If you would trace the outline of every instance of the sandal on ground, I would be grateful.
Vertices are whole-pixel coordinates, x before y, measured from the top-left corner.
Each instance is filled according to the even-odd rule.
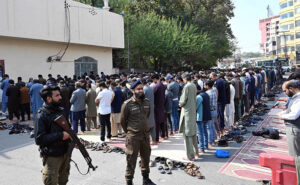
[[[196,175],[198,179],[204,179],[205,178],[201,173],[200,171],[195,171],[195,175]]]

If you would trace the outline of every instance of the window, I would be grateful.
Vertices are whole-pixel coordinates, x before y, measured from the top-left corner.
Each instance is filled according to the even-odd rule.
[[[296,51],[300,51],[300,44],[299,44],[297,45],[296,46]]]
[[[300,13],[300,8],[296,8],[295,13],[298,14]]]
[[[287,12],[289,13],[282,14],[280,17],[281,21],[283,19],[289,18],[294,16],[294,13],[292,12]]]
[[[300,26],[300,20],[296,20],[298,21],[295,21],[295,26],[298,27]]]
[[[299,39],[300,37],[300,32],[297,32],[296,35],[296,39]]]
[[[283,9],[287,7],[287,3],[284,3],[280,5],[280,9]]]
[[[281,4],[280,7],[280,9],[283,9],[290,6],[293,6],[293,3],[294,5],[293,1],[289,1],[289,2]],[[295,2],[300,1],[300,0],[299,0],[295,1]]]
[[[280,29],[281,31],[285,31],[288,30],[289,26],[287,25],[283,25],[285,26],[281,26]]]
[[[272,46],[276,46],[276,41],[273,41],[272,44]]]
[[[267,33],[266,36],[270,36],[270,33]]]
[[[284,35],[286,36],[282,35],[280,38],[280,39],[282,43],[285,42],[285,37],[286,39],[286,41],[290,41],[294,40],[294,35]]]
[[[276,24],[279,24],[279,21],[276,21]]]
[[[294,24],[290,24],[288,25],[284,25],[280,27],[280,30],[282,31],[291,30],[289,29],[294,29]]]
[[[268,28],[266,28],[267,33],[269,31],[271,30]]]

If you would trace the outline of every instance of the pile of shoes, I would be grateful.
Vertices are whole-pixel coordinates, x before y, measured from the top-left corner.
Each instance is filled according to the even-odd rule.
[[[196,177],[200,179],[204,179],[204,177],[200,171],[199,169],[200,167],[192,163],[187,163],[176,161],[163,157],[156,157],[154,161],[152,160],[150,160],[150,164],[149,165],[150,167],[154,167],[156,163],[161,174],[172,174],[172,170],[176,169],[174,168],[180,169],[187,173],[189,175]]]
[[[107,145],[107,143],[96,142],[92,142],[85,140],[81,138],[80,139],[81,143],[83,144],[86,149],[91,149],[91,151],[102,151],[104,153],[109,153],[113,152],[123,154],[125,154],[125,152],[123,148],[118,147],[114,147]]]
[[[244,135],[248,132],[247,131],[246,127],[242,125],[237,125],[239,126],[233,126],[232,130],[229,131],[228,134],[239,135]]]
[[[266,127],[268,128],[262,128],[262,130],[260,131],[253,131],[252,134],[254,136],[261,136],[265,138],[274,139],[279,139],[279,132],[276,128],[270,127]]]
[[[174,169],[174,162],[171,160],[164,157],[157,157],[156,156],[155,161],[150,161],[150,164],[148,165],[154,166],[156,162],[158,165],[159,163],[158,170],[159,170],[161,174],[170,174],[168,175],[172,174],[172,170]]]
[[[8,125],[5,123],[0,122],[0,130],[4,130],[8,129]]]
[[[218,142],[218,146],[223,147],[229,146],[228,145],[227,141],[235,141],[236,143],[240,143],[244,141],[244,137],[242,135],[234,133],[229,133],[231,132],[224,134],[226,135],[221,136],[221,138]]]
[[[274,93],[270,92],[266,94],[263,96],[268,98],[272,97],[276,97],[276,95]]]
[[[220,147],[227,147],[229,141],[235,141],[236,143],[240,143],[244,141],[244,137],[242,135],[246,134],[248,131],[247,132],[247,127],[256,126],[259,122],[263,120],[264,119],[260,116],[263,116],[270,110],[263,100],[261,103],[257,103],[254,107],[254,109],[247,115],[245,115],[238,120],[238,122],[237,126],[233,126],[231,130],[230,130],[217,141],[217,145]]]
[[[10,130],[9,132],[10,136],[12,134],[29,133],[30,133],[30,134],[32,138],[33,128],[28,125],[22,125],[18,123],[15,123],[11,125],[8,125],[7,129]]]

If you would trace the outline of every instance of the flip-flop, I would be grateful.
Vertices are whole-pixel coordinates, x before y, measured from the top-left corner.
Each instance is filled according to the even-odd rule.
[[[198,179],[204,179],[205,178],[201,173],[200,171],[195,171],[195,175],[196,175]]]
[[[107,153],[110,149],[109,147],[105,147],[103,151],[103,153]]]

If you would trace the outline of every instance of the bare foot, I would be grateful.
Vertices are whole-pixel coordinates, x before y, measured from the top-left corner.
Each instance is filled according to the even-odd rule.
[[[151,145],[158,145],[158,142],[153,142],[155,141],[151,142]]]
[[[199,151],[200,156],[201,155],[205,153],[204,151],[200,150]]]
[[[195,161],[195,158],[183,158],[183,160],[188,161]]]

